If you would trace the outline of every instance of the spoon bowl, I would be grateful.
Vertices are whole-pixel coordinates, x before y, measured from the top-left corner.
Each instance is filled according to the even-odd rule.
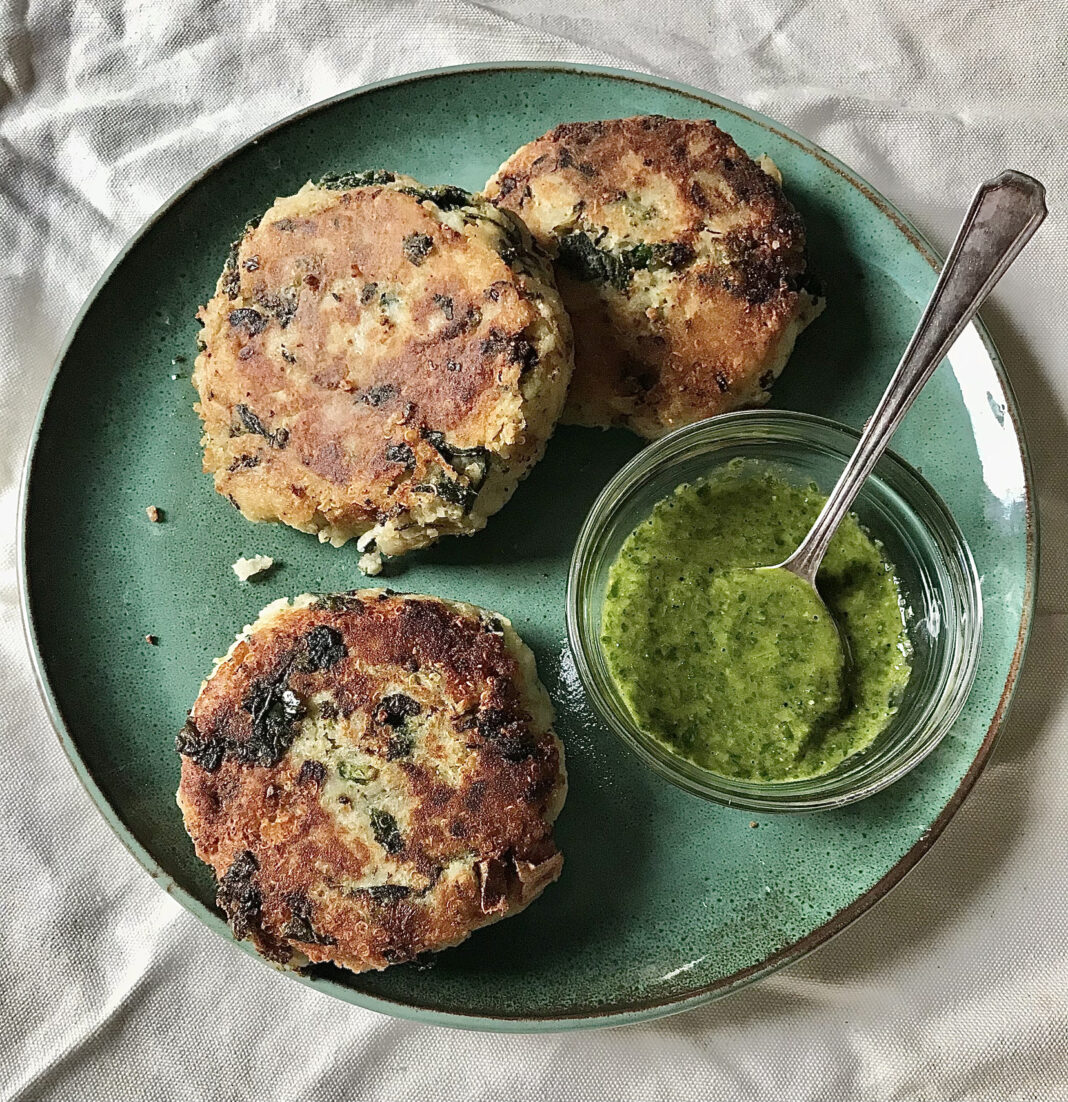
[[[755,571],[772,575],[780,573],[786,574],[810,586],[826,620],[834,629],[841,654],[840,670],[843,682],[848,682],[851,671],[854,667],[854,655],[849,635],[843,631],[834,613],[821,594],[814,578],[810,579],[804,574],[790,568],[788,559],[783,563],[752,568]]]

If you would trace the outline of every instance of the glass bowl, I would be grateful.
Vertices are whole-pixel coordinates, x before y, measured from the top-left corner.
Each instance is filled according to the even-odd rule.
[[[752,782],[717,775],[677,755],[638,727],[610,675],[601,641],[602,610],[609,569],[627,536],[675,487],[710,474],[736,458],[759,461],[795,485],[814,483],[827,494],[859,440],[857,431],[827,419],[783,410],[730,413],[683,428],[649,445],[624,466],[600,493],[581,530],[571,559],[567,599],[568,638],[583,686],[605,723],[656,772],[691,793],[732,806],[762,810],[805,811],[842,806],[880,791],[912,769],[938,745],[961,711],[974,679],[981,641],[982,605],[978,573],[964,538],[944,503],[913,468],[892,453],[884,456],[864,486],[852,510],[883,547],[898,577],[906,610],[906,627],[913,648],[912,673],[895,716],[872,744],[819,777],[783,782]]]

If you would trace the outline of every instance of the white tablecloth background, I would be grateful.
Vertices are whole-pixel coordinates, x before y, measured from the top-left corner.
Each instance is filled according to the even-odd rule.
[[[275,0],[112,2],[0,0],[0,654],[0,929],[0,1096],[6,1099],[532,1099],[999,1099],[1063,1098],[1068,1092],[1068,702],[1063,659],[1068,641],[1068,485],[1064,472],[1068,368],[1066,170],[1068,12],[1063,2],[879,0],[635,0],[631,3]],[[157,888],[103,823],[64,758],[33,687],[19,623],[12,542],[19,470],[32,419],[65,329],[100,273],[141,222],[188,178],[265,125],[321,98],[386,76],[460,62],[518,58],[589,61],[661,73],[744,102],[799,130],[856,168],[901,207],[944,250],[976,181],[1010,164],[1038,175],[1049,185],[1052,217],[984,313],[1013,378],[1032,445],[1045,535],[1038,617],[1017,700],[987,772],[937,846],[901,886],[840,937],[797,965],[720,1003],[656,1023],[593,1033],[516,1037],[472,1034],[393,1021],[310,992],[237,953]]]

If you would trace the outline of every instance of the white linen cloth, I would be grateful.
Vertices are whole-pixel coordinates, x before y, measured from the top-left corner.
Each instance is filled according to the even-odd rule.
[[[643,1099],[1053,1099],[1068,1096],[1068,708],[1063,657],[1068,647],[1068,484],[1064,472],[1068,384],[1066,161],[1068,8],[1035,0],[746,0],[613,3],[391,0],[170,0],[166,3],[0,0],[0,655],[0,908],[0,1097],[5,1100],[200,1099]],[[1045,540],[1038,616],[1016,703],[985,776],[937,845],[905,882],[846,932],[802,962],[728,999],[668,1020],[609,1031],[521,1037],[466,1033],[390,1020],[311,992],[237,954],[152,884],[97,814],[62,754],[33,685],[19,622],[12,543],[19,471],[31,423],[64,331],[99,274],[141,222],[188,178],[268,123],[336,92],[404,72],[463,62],[518,58],[585,61],[657,72],[741,101],[794,127],[843,159],[899,204],[944,251],[977,181],[1009,165],[1036,174],[1049,185],[1051,218],[983,313],[1010,369],[1033,449]]]

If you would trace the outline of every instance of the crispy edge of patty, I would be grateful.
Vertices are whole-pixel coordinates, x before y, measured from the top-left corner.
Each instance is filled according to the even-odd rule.
[[[686,422],[744,405],[760,405],[788,359],[798,333],[821,312],[824,303],[807,288],[803,221],[783,193],[773,164],[754,162],[729,136],[710,121],[641,116],[627,119],[563,124],[515,152],[486,184],[486,196],[523,217],[539,243],[556,257],[558,282],[576,331],[576,368],[562,421],[590,425],[623,424],[652,438]]]
[[[178,802],[199,857],[214,868],[219,882],[219,901],[234,931],[276,964],[299,967],[311,961],[331,961],[355,971],[377,968],[457,944],[476,929],[522,910],[559,876],[563,862],[550,831],[567,793],[563,748],[552,729],[552,705],[537,676],[534,657],[505,618],[467,604],[381,589],[324,597],[312,595],[272,603],[241,634],[204,683],[178,744],[184,744]],[[358,903],[324,891],[304,871],[327,859],[331,877],[373,878],[395,863],[370,840],[341,830],[319,801],[326,771],[295,766],[287,746],[273,763],[234,760],[232,747],[215,762],[205,761],[213,737],[234,737],[248,722],[240,712],[247,685],[292,660],[309,632],[331,627],[336,690],[343,695],[376,690],[361,683],[368,655],[352,651],[353,663],[340,668],[342,640],[355,644],[345,622],[400,670],[397,660],[413,642],[425,665],[437,655],[442,676],[453,677],[450,691],[470,696],[500,729],[483,739],[481,722],[471,729],[478,777],[438,808],[443,791],[417,769],[411,774],[421,796],[412,813],[425,811],[430,842],[446,829],[433,816],[459,814],[473,834],[456,842],[478,846],[470,861],[454,860],[439,873],[422,896],[358,890]],[[521,719],[532,741],[530,753],[511,760],[495,752],[495,743]],[[403,871],[427,867],[411,821],[403,819],[406,834]],[[313,687],[307,677],[297,682],[301,697],[310,700]],[[316,662],[332,661],[319,639]],[[289,836],[279,836],[278,823],[290,824]],[[223,813],[236,802],[236,818]]]
[[[205,469],[214,475],[216,488],[252,520],[280,520],[338,546],[353,537],[390,555],[428,544],[445,533],[467,534],[479,530],[504,503],[541,454],[562,409],[572,365],[570,325],[554,283],[551,268],[518,218],[454,187],[429,188],[389,172],[345,177],[328,187],[311,185],[279,201],[234,244],[214,296],[200,316],[206,327],[193,378],[201,398],[196,407],[204,422]],[[259,294],[272,305],[285,305],[284,325],[243,295],[243,288],[270,265],[268,228],[282,223],[300,229],[302,213],[320,215],[353,198],[362,201],[385,191],[392,194],[390,204],[420,218],[434,242],[433,256],[410,256],[412,277],[443,260],[437,249],[456,259],[442,268],[442,277],[472,264],[486,277],[484,311],[507,322],[507,334],[489,323],[469,333],[461,322],[443,327],[456,338],[425,381],[418,408],[407,408],[408,423],[395,423],[405,408],[404,384],[414,385],[404,357],[422,365],[432,360],[439,339],[414,344],[411,336],[391,362],[398,379],[366,387],[368,409],[358,410],[367,426],[347,434],[360,442],[382,435],[381,447],[370,458],[330,429],[317,433],[315,419],[301,418],[299,408],[278,411],[272,398],[285,397],[286,385],[308,387],[317,362],[290,370],[283,361],[296,359],[284,344],[309,326],[317,347],[327,344],[318,306],[309,314],[272,286]],[[343,378],[313,392],[325,425],[353,416]],[[258,409],[220,395],[241,378],[262,383]],[[377,223],[362,236],[364,246],[389,239],[388,226]],[[257,332],[245,335],[232,323],[235,315],[255,314]],[[445,411],[462,392],[476,407],[458,417]],[[338,272],[312,275],[315,290]],[[300,286],[299,299],[327,300]],[[353,474],[346,450],[365,466]],[[299,460],[292,457],[310,449],[320,460]]]

